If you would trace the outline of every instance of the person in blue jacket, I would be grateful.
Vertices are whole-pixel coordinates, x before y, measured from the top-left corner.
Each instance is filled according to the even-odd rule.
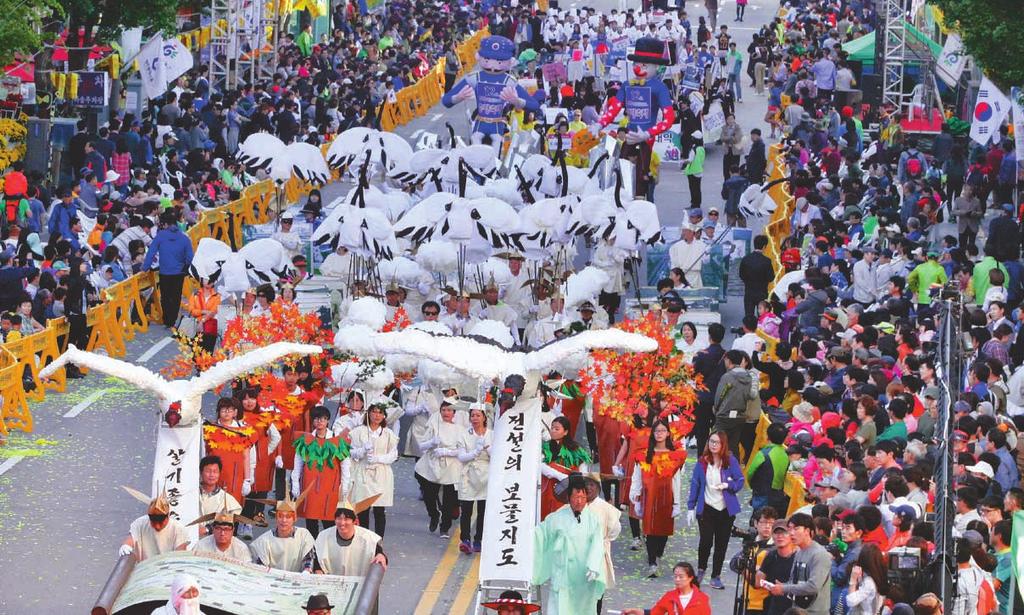
[[[491,146],[500,151],[503,135],[509,130],[506,111],[508,105],[538,114],[540,110],[538,101],[525,90],[509,72],[516,62],[515,53],[516,45],[504,36],[491,35],[483,39],[477,55],[479,70],[464,76],[441,98],[446,109],[475,96],[476,108],[471,138],[474,144],[482,144],[488,139]]]
[[[726,432],[717,432],[710,435],[703,453],[697,462],[691,477],[687,508],[687,525],[692,525],[696,519],[699,527],[698,566],[698,583],[703,579],[713,547],[712,576],[709,586],[716,589],[724,589],[725,585],[720,578],[732,527],[740,508],[740,503],[737,495],[744,485],[744,476],[737,458],[730,453]]]
[[[191,240],[178,226],[178,214],[173,210],[167,210],[160,215],[161,228],[151,243],[145,256],[142,267],[143,271],[152,270],[154,258],[158,259],[160,297],[164,327],[171,328],[176,325],[181,304],[183,281],[194,256]]]

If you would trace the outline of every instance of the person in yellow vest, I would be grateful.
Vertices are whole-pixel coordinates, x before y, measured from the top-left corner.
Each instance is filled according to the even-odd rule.
[[[355,504],[345,501],[339,503],[335,515],[335,531],[323,531],[318,536],[315,543],[314,573],[321,574],[364,577],[373,564],[379,564],[386,570],[388,562],[387,557],[383,550],[381,536],[368,529],[358,526],[357,519],[359,514],[370,508],[379,496],[379,494]]]

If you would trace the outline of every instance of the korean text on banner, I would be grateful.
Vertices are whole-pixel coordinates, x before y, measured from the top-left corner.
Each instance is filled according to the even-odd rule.
[[[987,77],[983,77],[973,111],[970,133],[971,139],[983,145],[987,144],[993,138],[999,139],[999,127],[1010,110],[1010,100]]]
[[[702,121],[702,127],[703,139],[705,143],[711,143],[716,141],[720,138],[725,122],[725,115],[721,105],[718,101],[713,101],[710,106],[708,113],[703,116]]]
[[[141,49],[137,58],[143,91],[146,97],[150,99],[158,97],[164,93],[167,83],[165,66],[162,55],[163,41],[162,36],[156,35]]]
[[[959,81],[965,66],[968,56],[959,37],[956,33],[950,33],[936,64],[936,75],[950,87],[955,87]]]
[[[159,493],[162,489],[166,489],[171,509],[170,517],[184,524],[188,524],[199,516],[199,473],[201,426],[171,427],[162,424],[158,431],[153,480],[153,493]],[[188,526],[190,542],[198,541],[198,526]]]
[[[500,580],[530,583],[533,573],[534,530],[536,523],[541,440],[540,399],[534,398],[521,402],[504,413],[496,422],[488,483],[480,573],[481,580]]]

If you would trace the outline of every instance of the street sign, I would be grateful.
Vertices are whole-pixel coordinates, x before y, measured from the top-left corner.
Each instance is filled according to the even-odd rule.
[[[84,71],[77,73],[79,77],[79,83],[77,96],[73,101],[73,106],[100,108],[104,107],[107,103],[109,96],[110,83],[106,72],[99,71],[93,72]]]

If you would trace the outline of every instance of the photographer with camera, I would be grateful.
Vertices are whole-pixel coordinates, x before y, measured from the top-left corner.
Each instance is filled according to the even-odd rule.
[[[756,565],[755,584],[766,594],[763,603],[763,615],[783,615],[793,604],[792,599],[784,594],[774,595],[770,590],[775,585],[783,583],[789,580],[794,566],[796,548],[789,530],[788,521],[779,519],[772,526],[772,534],[773,548],[765,552],[765,557]]]
[[[789,520],[788,524],[791,535],[798,549],[795,555],[791,574],[787,582],[774,584],[766,588],[772,596],[790,596],[796,606],[806,610],[809,615],[828,615],[831,604],[831,586],[829,574],[831,557],[825,549],[814,540],[814,522],[810,515],[803,513],[796,513]]]
[[[755,574],[757,569],[771,549],[772,541],[772,529],[776,522],[778,515],[772,506],[764,506],[753,514],[752,521],[754,525],[753,531],[732,527],[732,535],[743,539],[741,550],[735,554],[729,564],[729,569],[738,575],[735,596],[734,615],[760,615],[764,610],[764,602],[768,595],[767,591],[756,583]]]

